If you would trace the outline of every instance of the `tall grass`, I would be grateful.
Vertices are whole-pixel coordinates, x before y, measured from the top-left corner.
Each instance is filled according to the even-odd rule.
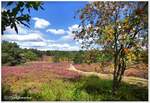
[[[78,80],[63,80],[59,79],[50,81],[49,83],[45,83],[41,85],[40,90],[40,91],[36,93],[32,92],[32,89],[27,91],[26,91],[24,96],[27,96],[31,97],[31,100],[37,100],[41,101],[45,100],[48,101],[109,101],[147,101],[148,99],[148,91],[147,87],[139,87],[134,85],[130,85],[125,83],[122,83],[121,86],[116,95],[112,95],[111,92],[112,81],[110,80],[105,80],[98,78],[100,77],[93,76],[89,76],[91,77],[83,77]],[[6,92],[7,94],[2,94],[3,96],[9,94],[10,93]],[[25,93],[21,93],[19,94],[23,94]]]

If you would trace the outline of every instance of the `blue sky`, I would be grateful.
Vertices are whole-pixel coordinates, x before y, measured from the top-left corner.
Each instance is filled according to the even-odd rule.
[[[21,25],[18,25],[19,33],[20,34],[16,34],[16,32],[8,27],[3,36],[2,35],[2,40],[8,40],[6,41],[16,42],[20,47],[25,48],[33,48],[41,50],[78,50],[80,49],[80,45],[75,41],[73,40],[74,34],[72,34],[72,31],[79,29],[77,28],[80,22],[79,19],[74,19],[75,13],[78,9],[82,8],[89,2],[44,2],[43,8],[46,10],[40,10],[38,11],[32,10],[30,14],[31,16],[30,29],[25,27]],[[2,5],[2,10],[3,10],[7,9],[5,5]]]

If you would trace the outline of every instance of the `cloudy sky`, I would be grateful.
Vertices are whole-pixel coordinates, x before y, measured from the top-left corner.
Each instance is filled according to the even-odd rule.
[[[73,29],[74,30],[77,30],[78,24],[81,22],[77,19],[74,19],[75,13],[79,8],[83,8],[87,2],[44,2],[43,8],[46,10],[42,10],[36,11],[32,10],[30,14],[31,15],[30,28],[30,29],[23,26],[22,25],[18,25],[18,28],[19,32],[17,35],[16,32],[8,27],[3,36],[2,35],[2,40],[6,40],[12,42],[16,42],[20,47],[25,48],[33,48],[41,50],[78,50],[80,49],[80,45],[75,41],[73,40],[74,34],[72,34]],[[5,5],[2,4],[2,10],[7,9],[5,6]]]

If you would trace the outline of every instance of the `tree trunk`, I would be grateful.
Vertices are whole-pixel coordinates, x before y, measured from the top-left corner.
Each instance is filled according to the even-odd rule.
[[[123,48],[120,53],[121,54],[117,53],[115,54],[114,65],[114,70],[113,81],[112,90],[112,94],[115,95],[117,90],[119,89],[122,78],[123,75],[126,68],[126,64],[124,56],[125,56],[124,53]]]
[[[113,96],[114,95],[116,90],[116,76],[117,64],[117,58],[118,58],[117,54],[115,54],[114,63],[114,69],[113,78],[112,91]]]

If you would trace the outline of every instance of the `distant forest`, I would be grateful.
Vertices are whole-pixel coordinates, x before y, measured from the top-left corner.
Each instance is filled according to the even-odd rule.
[[[91,64],[89,63],[106,62],[112,62],[113,59],[112,58],[111,53],[103,50],[100,51],[95,49],[90,51],[49,51],[42,51],[35,49],[23,49],[19,47],[16,43],[12,43],[5,41],[3,41],[2,44],[2,64],[5,65],[10,65],[12,66],[25,63],[30,61],[34,61],[41,60],[43,56],[49,56],[53,58],[53,62],[60,62],[65,61],[72,62],[76,64],[86,63]],[[138,52],[137,58],[133,58],[135,57],[133,55],[129,56],[132,60],[131,61],[135,63],[135,62],[139,62],[139,61],[147,63],[148,58],[147,51],[143,51],[145,50]]]

